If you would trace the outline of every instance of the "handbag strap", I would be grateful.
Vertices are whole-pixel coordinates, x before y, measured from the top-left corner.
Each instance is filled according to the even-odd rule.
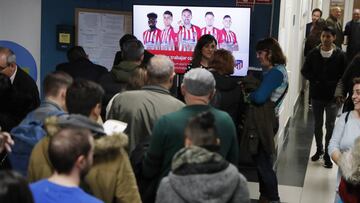
[[[287,84],[287,85],[284,92],[282,94],[277,100],[275,103],[275,107],[276,106],[281,102],[279,101],[283,101],[282,100],[286,94],[288,90],[289,84]]]

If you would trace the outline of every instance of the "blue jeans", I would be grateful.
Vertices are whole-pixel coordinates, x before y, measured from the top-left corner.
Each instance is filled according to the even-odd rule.
[[[280,200],[278,192],[278,184],[276,174],[274,170],[273,169],[273,164],[272,155],[267,153],[263,149],[259,148],[258,154],[254,155],[253,158],[256,164],[258,177],[259,181],[259,185],[260,195],[271,201],[278,201]]]
[[[326,112],[326,118],[325,125],[326,129],[325,142],[325,153],[327,153],[327,149],[333,132],[334,126],[335,121],[338,109],[337,105],[336,105],[335,101],[324,101],[312,99],[312,106],[314,118],[315,126],[314,132],[318,152],[319,150],[323,150],[323,146],[322,142],[323,138],[323,131],[322,129],[324,121],[324,112]]]

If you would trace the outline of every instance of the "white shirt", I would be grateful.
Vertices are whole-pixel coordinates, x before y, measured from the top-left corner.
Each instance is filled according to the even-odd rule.
[[[323,58],[330,58],[334,50],[335,49],[328,50],[330,51],[325,51],[321,49],[320,48],[320,52]]]
[[[15,71],[13,74],[10,78],[11,82],[12,85],[15,78],[17,71],[17,67],[18,69],[17,65]]]

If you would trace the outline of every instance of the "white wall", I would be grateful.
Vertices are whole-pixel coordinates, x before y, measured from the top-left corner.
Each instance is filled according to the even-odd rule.
[[[30,52],[34,58],[36,62],[38,69],[37,82],[39,87],[40,69],[39,71],[40,63],[40,44],[41,36],[40,38],[41,30],[41,0],[0,0],[0,40],[6,40],[15,42],[26,48]]]
[[[300,72],[303,61],[303,48],[305,32],[305,26],[308,21],[311,14],[312,1],[310,0],[289,1],[283,0],[281,1],[279,31],[279,42],[287,58],[287,65],[286,67],[288,71],[289,81],[289,89],[281,109],[280,110],[280,130],[278,134],[277,140],[279,152],[280,152],[283,144],[284,128],[289,118],[293,116],[295,105],[300,95],[302,80]]]

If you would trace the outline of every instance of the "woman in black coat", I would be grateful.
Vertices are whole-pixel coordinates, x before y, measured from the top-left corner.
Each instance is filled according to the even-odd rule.
[[[213,75],[215,79],[216,83],[216,92],[211,102],[211,105],[217,108],[227,112],[232,118],[236,127],[242,126],[243,122],[243,118],[245,109],[244,97],[243,93],[242,88],[239,83],[239,79],[235,77],[231,77],[231,74],[234,72],[235,60],[231,52],[224,49],[219,49],[214,52],[213,59],[209,62],[210,67],[210,71]]]

